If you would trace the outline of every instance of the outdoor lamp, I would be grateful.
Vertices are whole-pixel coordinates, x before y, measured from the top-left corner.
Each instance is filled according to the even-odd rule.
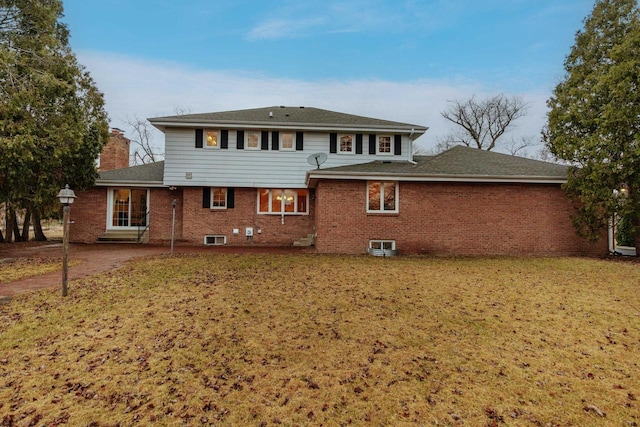
[[[69,205],[73,203],[76,196],[73,190],[70,189],[68,184],[66,184],[64,188],[60,190],[57,196],[57,197],[62,205]]]
[[[62,296],[67,296],[68,290],[68,267],[69,245],[69,215],[70,209],[69,205],[73,203],[76,196],[73,190],[70,189],[68,184],[66,184],[65,188],[61,189],[57,197],[63,206],[63,261],[62,284]]]

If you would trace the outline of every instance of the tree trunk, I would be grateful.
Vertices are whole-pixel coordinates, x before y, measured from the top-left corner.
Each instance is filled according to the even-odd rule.
[[[4,241],[4,237],[2,232],[0,228],[0,243],[3,243]]]
[[[6,233],[5,242],[10,243],[12,242],[13,238],[13,229],[11,226],[11,219],[12,209],[11,204],[8,200],[6,203],[5,216],[5,225]]]
[[[41,219],[40,214],[37,208],[34,208],[33,213],[33,217],[34,237],[36,241],[47,241],[47,238],[43,232],[41,224]]]
[[[11,211],[11,222],[10,227],[12,228],[14,237],[14,241],[17,242],[23,241],[21,237],[19,226],[18,227],[17,215],[15,211],[12,206]]]
[[[25,214],[24,222],[23,224],[21,236],[22,241],[29,241],[29,232],[31,220],[31,208],[27,208]]]

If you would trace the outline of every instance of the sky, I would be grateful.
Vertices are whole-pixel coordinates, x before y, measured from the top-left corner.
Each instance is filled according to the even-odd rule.
[[[66,23],[71,33],[71,48],[104,94],[111,127],[123,128],[131,138],[133,134],[126,121],[181,113],[201,113],[281,105],[313,107],[426,126],[430,129],[417,142],[422,149],[432,150],[454,127],[440,115],[455,101],[500,95],[521,97],[528,105],[528,114],[516,122],[506,139],[533,138],[537,142],[546,120],[546,101],[564,74],[563,62],[591,10],[595,0],[206,0],[63,0]],[[154,131],[154,143],[162,150],[163,134]]]

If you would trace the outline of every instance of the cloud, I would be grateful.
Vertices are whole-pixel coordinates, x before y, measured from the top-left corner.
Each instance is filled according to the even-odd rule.
[[[308,81],[278,78],[240,71],[200,70],[169,62],[150,61],[101,52],[79,51],[77,56],[94,78],[99,88],[105,95],[107,109],[113,126],[130,131],[125,122],[125,118],[134,116],[145,118],[176,114],[176,107],[194,113],[262,107],[273,105],[308,106],[372,117],[428,126],[430,131],[418,140],[419,145],[427,149],[435,147],[438,138],[447,134],[451,127],[440,115],[450,100],[463,100],[475,94],[479,97],[495,95],[495,91],[476,82],[462,79],[438,80],[428,79],[408,81],[362,80],[338,81],[334,80]],[[521,95],[530,106],[529,113],[516,124],[511,136],[538,136],[545,121],[545,102],[549,95],[540,91],[505,95]],[[154,142],[161,146],[163,139],[162,133],[155,131]]]

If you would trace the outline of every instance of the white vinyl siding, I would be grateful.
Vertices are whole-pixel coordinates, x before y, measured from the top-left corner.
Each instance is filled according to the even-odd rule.
[[[306,161],[309,155],[320,152],[328,154],[328,160],[321,165],[322,169],[381,160],[407,161],[410,153],[408,135],[402,135],[402,156],[376,155],[368,155],[368,133],[363,131],[363,154],[343,155],[330,153],[330,140],[329,133],[311,132],[304,131],[304,150],[258,150],[237,149],[237,131],[228,130],[228,149],[209,150],[195,147],[195,132],[193,128],[166,128],[165,133],[165,159],[164,186],[210,186],[233,187],[284,188],[305,188],[306,171],[317,169]],[[186,179],[189,173],[192,179]]]

